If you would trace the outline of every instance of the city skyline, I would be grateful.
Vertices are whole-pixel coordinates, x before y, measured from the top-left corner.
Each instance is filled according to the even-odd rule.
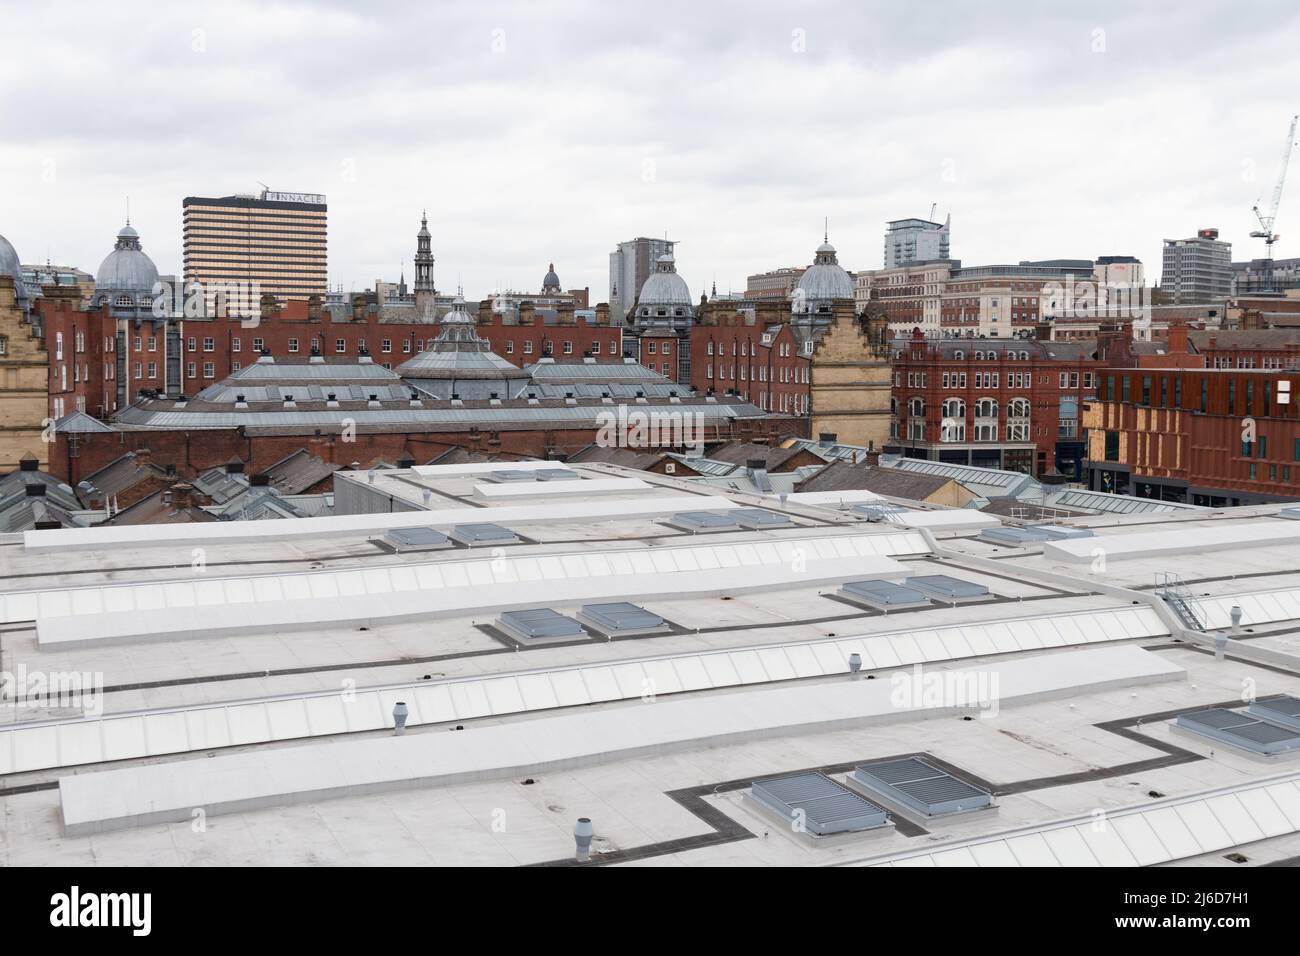
[[[23,142],[0,145],[0,228],[27,262],[55,261],[94,272],[129,210],[145,247],[163,273],[181,273],[181,199],[273,189],[324,193],[330,202],[329,283],[358,291],[405,268],[409,283],[421,209],[428,208],[437,287],[478,296],[503,287],[532,290],[553,261],[565,288],[591,287],[594,302],[607,298],[607,256],[620,240],[669,233],[690,292],[741,290],[749,273],[811,262],[825,216],[843,264],[852,271],[879,267],[885,222],[897,218],[953,215],[952,256],[973,264],[1055,257],[1138,256],[1155,279],[1163,241],[1217,226],[1239,262],[1263,255],[1249,207],[1272,189],[1295,88],[1284,44],[1294,11],[1276,3],[1267,33],[1208,7],[1192,18],[1102,5],[1029,23],[1012,9],[983,10],[977,31],[958,30],[959,16],[918,27],[894,11],[831,3],[811,11],[768,4],[741,16],[668,4],[639,24],[587,3],[554,14],[505,3],[445,11],[410,11],[382,3],[360,14],[334,2],[255,8],[176,5],[141,20],[72,2],[56,6],[101,39],[91,47],[47,31],[39,20],[13,20],[19,50],[44,45],[45,58],[75,57],[81,68],[75,85],[17,55],[0,66],[5,111],[16,115],[37,103],[43,120]],[[1284,201],[1276,257],[1297,255]],[[143,66],[126,77],[118,66],[123,51]],[[1180,53],[1212,35],[1215,42],[1190,58]]]

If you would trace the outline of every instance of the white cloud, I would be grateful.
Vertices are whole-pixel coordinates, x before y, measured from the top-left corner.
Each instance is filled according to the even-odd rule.
[[[330,196],[330,280],[358,289],[410,262],[421,207],[429,207],[440,287],[482,296],[498,283],[532,289],[552,260],[566,286],[589,286],[598,300],[607,294],[607,253],[621,238],[668,233],[680,241],[679,268],[696,296],[716,277],[720,288],[741,288],[749,271],[809,261],[826,215],[843,264],[852,269],[878,266],[887,219],[952,211],[954,254],[971,263],[1135,253],[1158,275],[1161,240],[1217,224],[1239,259],[1259,255],[1249,206],[1269,193],[1296,92],[1297,12],[1286,2],[1254,5],[1250,17],[1209,4],[1096,3],[1055,12],[1030,3],[962,2],[928,8],[856,3],[659,3],[635,8],[600,3],[154,4],[54,3],[37,16],[10,17],[1,66],[0,229],[29,261],[46,255],[93,270],[110,247],[130,194],[133,221],[163,272],[179,271],[181,198],[252,191],[258,182]],[[1291,208],[1300,222],[1300,197],[1294,190],[1278,221],[1284,235]],[[1300,241],[1283,239],[1277,255],[1300,255]]]

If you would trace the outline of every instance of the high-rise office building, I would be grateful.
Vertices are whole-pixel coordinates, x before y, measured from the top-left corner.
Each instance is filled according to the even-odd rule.
[[[653,271],[659,258],[665,254],[672,255],[674,243],[666,239],[639,238],[619,243],[615,251],[610,254],[610,287],[609,300],[612,321],[621,322],[630,314],[642,286]]]
[[[950,258],[950,216],[942,224],[916,218],[888,222],[884,246],[884,269],[893,268],[906,263],[940,260]]]
[[[1198,231],[1196,237],[1180,240],[1165,240],[1161,284],[1162,291],[1171,298],[1172,304],[1191,304],[1226,298],[1231,292],[1232,277],[1231,244],[1220,240],[1218,228],[1205,228]]]
[[[210,307],[214,305],[214,291],[227,287],[226,300],[234,307],[237,302],[256,310],[259,295],[270,293],[284,300],[327,295],[327,207],[324,195],[263,191],[259,196],[237,195],[218,198],[188,197],[183,200],[184,274],[186,283],[201,282]]]

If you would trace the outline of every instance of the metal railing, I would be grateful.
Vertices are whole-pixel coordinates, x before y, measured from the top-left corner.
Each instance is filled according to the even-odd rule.
[[[1173,610],[1186,627],[1192,630],[1202,631],[1206,630],[1205,617],[1197,602],[1179,574],[1171,572],[1155,572],[1155,595],[1163,599]]]

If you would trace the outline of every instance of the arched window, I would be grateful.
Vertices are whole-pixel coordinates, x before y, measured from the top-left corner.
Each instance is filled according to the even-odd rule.
[[[919,397],[915,397],[909,400],[909,416],[914,417],[924,417],[925,411],[925,404],[923,399]]]
[[[1030,402],[1024,398],[1015,398],[1010,401],[1008,407],[1008,418],[1015,419],[1026,419],[1030,417]]]
[[[965,354],[963,350],[958,350],[954,352],[954,359],[960,360],[964,360]]]
[[[943,403],[942,410],[942,416],[946,419],[964,419],[966,414],[964,400],[955,397],[946,399]]]
[[[975,414],[977,418],[996,418],[998,415],[998,404],[996,400],[991,398],[982,398],[977,401]]]

